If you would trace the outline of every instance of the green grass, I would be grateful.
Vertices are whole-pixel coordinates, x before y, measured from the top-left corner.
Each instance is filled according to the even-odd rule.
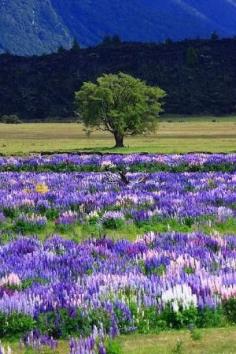
[[[215,118],[213,117],[193,117],[189,118],[181,117],[169,117],[159,123],[159,128],[157,132],[151,135],[145,136],[130,137],[125,140],[126,148],[113,150],[114,143],[113,138],[109,133],[104,133],[96,131],[88,138],[85,133],[81,125],[74,123],[32,123],[16,125],[12,125],[0,124],[0,153],[6,155],[18,155],[39,152],[61,152],[80,151],[85,152],[90,151],[131,153],[132,152],[181,153],[200,151],[211,152],[236,152],[236,117]],[[172,119],[172,123],[167,121]],[[217,122],[212,122],[212,120],[217,120]]]
[[[174,331],[163,332],[159,334],[138,335],[138,334],[122,336],[115,340],[121,345],[122,354],[202,354],[236,354],[236,327],[228,327],[230,328],[206,329],[198,330],[199,336],[198,340],[194,340],[191,334],[188,330]],[[33,354],[38,352],[35,351],[26,351],[19,348],[19,344],[15,341],[10,343],[14,354],[24,354],[29,353]],[[68,341],[61,341],[56,352],[53,354],[62,354],[68,353]],[[42,353],[52,354],[54,353],[48,350]],[[177,347],[181,347],[179,351],[177,351]]]
[[[164,332],[158,335],[140,335],[124,336],[119,338],[124,354],[171,354],[175,353],[182,354],[232,354],[236,353],[236,327],[231,327],[233,328],[199,330],[200,336],[200,340],[193,340],[189,331],[182,331]],[[178,342],[182,344],[179,345],[182,350],[177,351]]]
[[[102,227],[97,224],[82,224],[72,225],[68,230],[60,231],[52,221],[48,221],[47,226],[42,230],[33,232],[35,235],[36,233],[41,240],[44,240],[54,234],[60,235],[65,238],[73,240],[76,242],[84,241],[90,237],[95,237],[97,238],[105,235],[110,238],[115,240],[122,239],[126,239],[132,241],[136,240],[137,236],[141,236],[151,231],[157,233],[173,231],[186,233],[199,231],[208,234],[218,233],[222,236],[232,234],[236,234],[236,219],[232,218],[222,223],[218,223],[213,220],[211,226],[203,220],[200,222],[195,221],[193,224],[189,225],[174,219],[163,219],[158,221],[156,220],[144,222],[139,225],[133,224],[127,224],[115,230]],[[12,223],[8,222],[7,224],[1,224],[0,230],[3,232],[2,237],[2,242],[6,242],[9,240],[7,236],[8,232],[12,236],[12,232],[17,235],[18,233],[13,231],[13,229]],[[4,239],[4,231],[6,236]]]

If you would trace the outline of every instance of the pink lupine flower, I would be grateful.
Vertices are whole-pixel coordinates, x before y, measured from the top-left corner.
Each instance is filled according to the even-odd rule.
[[[10,274],[0,279],[0,286],[9,285],[14,285],[19,286],[21,285],[21,281],[18,275],[14,273],[10,273]]]

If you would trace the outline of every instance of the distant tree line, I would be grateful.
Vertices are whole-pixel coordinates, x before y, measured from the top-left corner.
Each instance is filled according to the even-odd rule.
[[[7,124],[21,124],[22,122],[19,118],[18,116],[13,114],[14,115],[6,115],[0,116],[0,123]]]
[[[165,112],[176,114],[210,114],[219,115],[236,113],[236,39],[220,39],[214,32],[209,40],[187,40],[179,42],[174,42],[170,39],[161,44],[125,43],[116,36],[104,38],[103,42],[95,47],[83,49],[75,40],[70,50],[61,49],[56,53],[39,57],[19,57],[8,54],[0,55],[0,116],[17,114],[20,119],[26,120],[45,119],[51,117],[62,119],[74,116],[75,109],[74,100],[74,92],[79,91],[85,81],[95,82],[98,77],[105,73],[110,74],[122,72],[145,81],[148,85],[161,87],[167,94],[165,101]]]

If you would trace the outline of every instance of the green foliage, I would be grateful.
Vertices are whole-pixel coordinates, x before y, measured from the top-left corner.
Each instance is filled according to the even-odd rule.
[[[122,349],[120,343],[116,340],[108,339],[105,344],[106,350],[106,354],[122,354]]]
[[[34,284],[47,284],[48,282],[47,280],[39,277],[34,277],[36,278],[30,278],[23,280],[21,284],[19,285],[12,285],[8,284],[7,287],[9,289],[15,290],[17,291],[21,291],[31,287]]]
[[[41,332],[46,334],[55,338],[67,338],[74,335],[77,336],[87,336],[91,333],[94,326],[98,327],[102,323],[105,330],[108,330],[110,325],[110,319],[108,314],[104,311],[99,309],[90,311],[88,314],[83,314],[81,310],[71,312],[66,309],[61,309],[59,310],[40,314],[37,320],[37,327]]]
[[[48,220],[54,220],[58,218],[59,216],[59,211],[57,209],[49,208],[51,209],[46,209],[44,212],[44,213]],[[40,211],[43,213],[43,212],[42,208]]]
[[[0,123],[11,124],[21,124],[22,122],[17,115],[4,115],[0,117]]]
[[[66,234],[71,233],[74,231],[74,227],[76,227],[72,224],[57,224],[55,230],[56,228],[56,231],[62,234]]]
[[[179,340],[178,340],[175,346],[172,350],[172,353],[175,354],[182,354],[184,350],[183,347],[183,341]]]
[[[3,209],[4,214],[5,216],[13,219],[14,218],[19,214],[19,210],[20,209],[7,207]]]
[[[0,338],[11,337],[20,336],[34,329],[36,324],[32,317],[19,313],[13,313],[9,315],[3,314],[5,313],[0,313]]]
[[[222,115],[235,113],[235,101],[236,101],[234,68],[231,58],[235,56],[235,39],[223,39],[215,41],[207,40],[184,41],[179,43],[171,43],[155,45],[146,44],[122,43],[117,46],[98,46],[91,49],[83,49],[79,51],[79,60],[77,60],[75,53],[61,48],[60,53],[51,55],[46,55],[40,58],[22,58],[6,55],[0,56],[0,76],[5,89],[1,91],[0,104],[0,115],[7,114],[17,114],[27,120],[55,118],[62,119],[74,117],[74,91],[80,89],[84,81],[90,81],[94,82],[101,73],[115,73],[122,71],[146,81],[150,85],[163,87],[168,94],[165,106],[165,112],[177,114],[205,114]],[[187,60],[189,48],[193,48],[197,54],[198,60],[196,61],[193,52]],[[67,47],[62,41],[58,41],[57,48],[61,44]],[[39,88],[45,94],[39,96]],[[40,75],[37,73],[40,67]],[[191,65],[186,64],[189,60]],[[50,71],[53,66],[54,70]]]
[[[190,274],[194,274],[195,272],[195,270],[191,267],[184,267],[184,269],[183,269],[185,273],[189,275]]]
[[[147,308],[143,309],[143,313],[141,317],[140,316],[136,308],[133,305],[132,312],[137,320],[136,323],[138,332],[140,333],[147,334],[151,332],[159,332],[159,331],[168,329],[168,326],[166,322],[158,313],[156,308],[152,307]]]
[[[236,324],[236,298],[231,298],[228,300],[224,301],[223,306],[223,310],[225,315],[227,319],[230,323]]]
[[[191,307],[188,309],[183,309],[177,312],[174,311],[171,305],[168,305],[164,310],[161,315],[161,319],[164,320],[169,328],[173,328],[178,329],[187,327],[189,324],[193,324],[197,323],[198,315],[198,311],[195,307]]]
[[[226,321],[222,310],[221,308],[214,309],[207,308],[200,310],[199,310],[196,323],[196,327],[201,328],[218,327],[222,327],[226,325]]]
[[[199,328],[222,327],[230,323],[230,319],[226,320],[223,312],[221,308],[215,309],[205,308],[203,311],[193,307],[186,309],[181,309],[177,312],[174,311],[171,305],[167,306],[160,314],[157,310],[157,308],[153,307],[142,309],[142,311],[138,311],[136,304],[131,304],[130,309],[132,314],[135,319],[135,324],[139,333],[143,333],[158,332],[163,330],[172,329],[180,329],[189,328],[192,333],[195,329]]]
[[[97,127],[98,129],[108,131],[114,135],[116,142],[116,147],[123,147],[123,136],[132,135],[137,135],[155,129],[157,122],[157,118],[162,109],[162,100],[165,96],[165,92],[157,87],[147,86],[145,82],[123,73],[115,75],[109,74],[98,78],[96,83],[88,82],[84,83],[80,91],[75,93],[75,99],[76,111],[79,117],[80,121],[84,123],[87,127]]]
[[[148,275],[153,274],[160,276],[163,276],[166,272],[166,266],[163,264],[159,265],[161,266],[154,267],[156,266],[150,267],[146,267],[144,264],[144,273]],[[141,264],[140,262],[141,270],[143,267],[142,262]]]
[[[164,164],[152,163],[146,164],[134,164],[129,166],[129,172],[136,172],[153,173],[161,171],[166,172],[180,173],[185,172],[235,172],[235,165],[232,163],[228,163],[204,165],[199,165],[191,166],[187,165],[169,166]],[[28,165],[20,166],[14,165],[4,166],[0,166],[0,172],[12,171],[13,172],[97,172],[104,171],[104,168],[100,166],[86,165],[75,165],[67,163],[61,164],[50,165],[50,164],[43,166],[37,165],[33,166]],[[40,206],[39,210],[43,213],[44,212],[48,219],[53,219],[59,216],[58,211]],[[109,169],[109,171],[115,172],[119,172],[122,170],[122,166],[118,165]],[[190,185],[186,185],[185,191],[194,191],[194,187]],[[209,188],[215,188],[215,184],[209,179]],[[7,212],[7,208],[5,208],[3,212]],[[51,213],[56,214],[50,217]]]
[[[224,311],[219,308],[215,310],[211,309],[198,310],[196,308],[182,309],[178,312],[174,312],[171,306],[167,306],[160,314],[156,307],[143,308],[140,312],[135,303],[130,302],[129,306],[121,303],[114,304],[114,311],[119,329],[121,333],[127,333],[136,328],[138,332],[143,334],[154,333],[169,329],[189,329],[192,340],[197,341],[201,339],[201,335],[197,328],[217,327],[221,327],[235,322],[235,298],[224,303]],[[62,338],[67,339],[71,336],[89,336],[94,326],[98,327],[102,324],[106,333],[109,332],[111,321],[110,315],[105,311],[100,309],[92,310],[88,314],[79,309],[75,310],[61,309],[59,310],[45,313],[41,313],[35,320],[29,316],[17,313],[9,315],[0,313],[0,338],[9,337],[22,336],[36,327],[42,334],[46,334],[55,338]],[[108,353],[120,353],[120,347],[116,341],[107,341]],[[133,326],[130,328],[130,315],[134,318]]]
[[[17,219],[13,227],[13,230],[18,233],[26,234],[29,233],[33,233],[38,232],[46,228],[46,224],[40,224],[32,223],[19,219]]]
[[[59,337],[65,338],[70,335],[72,335],[76,333],[82,335],[89,335],[90,329],[88,323],[80,311],[77,311],[73,316],[65,309],[59,309],[61,310],[50,312],[44,313],[39,315],[37,322],[38,329],[43,333],[44,333],[55,338],[61,338]]]
[[[121,334],[125,334],[130,332],[130,320],[129,315],[131,314],[130,310],[128,306],[124,304],[124,306],[122,307],[118,305],[120,304],[115,304],[114,309],[114,311],[117,323]]]
[[[109,315],[105,310],[101,309],[93,309],[95,310],[91,310],[88,315],[88,320],[91,328],[93,328],[95,325],[98,329],[100,325],[102,322],[104,330],[107,332],[109,331],[111,323],[111,320]]]
[[[194,328],[190,331],[191,335],[191,339],[194,341],[198,341],[202,339],[202,335],[200,331],[195,328]]]
[[[106,229],[116,230],[121,228],[125,225],[125,221],[123,219],[117,218],[110,218],[103,221],[103,227],[108,228]]]

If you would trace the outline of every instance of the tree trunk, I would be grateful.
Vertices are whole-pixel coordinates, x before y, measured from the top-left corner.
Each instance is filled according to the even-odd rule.
[[[115,141],[116,143],[115,148],[119,148],[124,147],[124,136],[118,133],[114,133]]]

